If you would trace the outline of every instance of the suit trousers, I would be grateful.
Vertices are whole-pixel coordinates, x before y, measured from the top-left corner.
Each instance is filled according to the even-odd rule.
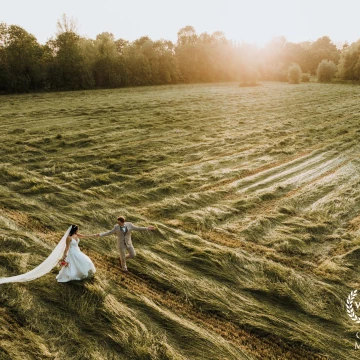
[[[122,268],[126,270],[127,269],[126,262],[126,250],[128,250],[129,254],[129,258],[132,258],[136,256],[136,252],[133,246],[134,245],[129,245],[126,247],[123,246],[119,247],[120,257]]]

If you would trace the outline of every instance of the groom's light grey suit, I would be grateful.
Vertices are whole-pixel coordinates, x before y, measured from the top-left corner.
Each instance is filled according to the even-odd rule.
[[[140,231],[148,230],[148,227],[140,227],[136,226],[129,222],[125,222],[123,227],[116,223],[113,229],[107,232],[101,233],[100,232],[100,236],[107,236],[113,234],[117,236],[117,246],[120,253],[121,262],[123,270],[127,270],[126,261],[126,249],[129,253],[129,258],[132,258],[136,256],[136,252],[132,244],[131,233],[133,230]]]

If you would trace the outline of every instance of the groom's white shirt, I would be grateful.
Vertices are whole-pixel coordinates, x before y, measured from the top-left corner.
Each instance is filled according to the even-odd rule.
[[[125,222],[123,227],[122,227],[118,224],[115,225],[113,229],[107,232],[100,233],[100,236],[107,236],[113,234],[117,236],[118,242],[118,247],[121,248],[127,247],[132,245],[131,234],[132,230],[141,231],[148,230],[148,228],[146,227],[140,227],[136,226],[129,222]]]

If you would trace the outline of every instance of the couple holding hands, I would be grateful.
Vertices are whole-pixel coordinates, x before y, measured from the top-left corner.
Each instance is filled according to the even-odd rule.
[[[61,259],[60,263],[62,267],[56,278],[58,282],[67,282],[73,280],[81,280],[92,276],[96,271],[95,267],[91,259],[80,250],[79,245],[80,238],[96,236],[107,236],[113,234],[117,236],[117,246],[120,254],[119,261],[121,269],[127,272],[126,259],[136,257],[136,252],[132,244],[131,233],[133,230],[137,231],[154,230],[155,226],[141,227],[135,226],[130,222],[126,222],[123,216],[117,217],[117,223],[112,230],[102,233],[91,235],[83,235],[78,232],[79,228],[77,225],[71,225],[66,232],[63,237],[48,258],[44,260],[41,264],[34,269],[24,274],[5,278],[0,278],[0,284],[12,282],[21,282],[30,281],[42,276],[51,271],[51,269],[59,263],[59,259]]]

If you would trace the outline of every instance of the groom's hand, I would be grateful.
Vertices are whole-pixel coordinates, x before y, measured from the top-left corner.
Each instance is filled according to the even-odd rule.
[[[100,233],[94,235],[97,237],[101,236],[100,235]]]
[[[147,230],[155,230],[155,227],[153,226],[148,226]]]

